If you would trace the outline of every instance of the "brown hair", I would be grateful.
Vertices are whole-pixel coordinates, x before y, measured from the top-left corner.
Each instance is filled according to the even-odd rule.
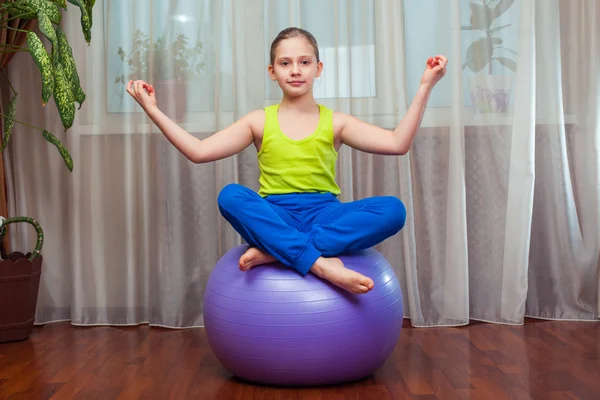
[[[276,50],[279,43],[283,40],[295,37],[303,37],[308,40],[313,49],[318,63],[320,61],[319,56],[319,51],[317,42],[314,36],[309,32],[303,29],[295,27],[290,27],[281,31],[274,40],[271,45],[270,52],[270,61],[271,65],[274,63],[275,59]]]

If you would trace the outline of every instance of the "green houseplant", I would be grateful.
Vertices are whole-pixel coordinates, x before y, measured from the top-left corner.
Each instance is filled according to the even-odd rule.
[[[42,108],[52,100],[58,112],[65,132],[72,126],[76,112],[84,103],[86,95],[81,86],[76,65],[68,39],[61,26],[63,10],[79,9],[82,33],[89,46],[91,40],[92,16],[95,0],[68,0],[71,6],[67,6],[67,0],[4,0],[0,4],[2,42],[0,44],[0,54],[2,61],[0,68],[8,80],[7,88],[10,92],[10,101],[1,114],[3,135],[0,149],[1,153],[6,149],[16,123],[40,131],[42,137],[57,148],[69,171],[73,170],[73,164],[70,154],[60,141],[47,130],[16,119],[17,106],[21,107],[18,94],[10,82],[6,69],[15,52],[28,52],[38,68],[43,83],[40,89]],[[0,342],[26,339],[32,333],[37,301],[42,262],[41,251],[44,237],[42,229],[38,222],[28,217],[0,218],[0,244],[5,236],[7,224],[26,222],[35,228],[37,235],[36,247],[32,252],[25,254],[18,252],[7,254],[3,245],[0,250]],[[24,106],[34,107],[38,104],[25,104]]]
[[[166,36],[161,36],[155,42],[151,41],[147,34],[138,29],[133,35],[131,52],[127,53],[122,47],[118,47],[117,54],[122,62],[126,64],[129,72],[120,74],[115,79],[115,84],[125,85],[129,80],[141,79],[152,83],[156,90],[157,103],[161,105],[164,112],[176,121],[181,121],[185,114],[187,89],[188,81],[201,75],[205,65],[199,61],[203,48],[202,42],[198,41],[191,47],[189,37],[182,34],[177,35],[170,44]]]
[[[462,26],[461,30],[478,31],[484,35],[473,41],[468,47],[463,69],[468,68],[476,74],[469,78],[470,93],[472,101],[476,111],[484,113],[495,112],[506,112],[508,107],[512,85],[512,76],[506,75],[494,75],[494,64],[497,63],[516,73],[517,63],[512,59],[499,54],[498,50],[503,50],[509,53],[516,55],[515,51],[504,46],[503,39],[494,35],[513,25],[511,24],[499,25],[494,23],[513,5],[515,0],[479,0],[470,4],[471,15],[470,20],[470,25]],[[487,68],[487,74],[480,73]]]

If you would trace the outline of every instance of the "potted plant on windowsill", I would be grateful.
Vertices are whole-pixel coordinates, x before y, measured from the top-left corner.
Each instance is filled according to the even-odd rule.
[[[11,84],[6,69],[16,52],[28,52],[39,69],[42,83],[41,92],[42,107],[46,106],[52,99],[57,109],[65,132],[72,126],[76,112],[87,98],[80,84],[76,65],[67,36],[61,27],[62,10],[79,8],[82,31],[88,46],[91,40],[92,16],[95,0],[68,0],[72,6],[67,6],[67,0],[4,0],[0,4],[0,34],[0,68],[8,80],[8,84],[0,89],[10,91],[8,104],[3,104],[2,116],[2,140],[0,152],[6,150],[16,123],[41,132],[41,137],[57,148],[69,171],[73,170],[73,163],[69,152],[55,136],[47,130],[16,119],[17,106],[21,107],[18,94]],[[42,263],[43,232],[39,223],[31,217],[14,217],[5,219],[0,216],[0,342],[27,339],[31,334],[35,317]],[[33,225],[37,234],[36,246],[32,252],[25,254],[16,251],[8,253],[5,235],[7,225],[22,222]],[[6,203],[4,199],[0,213],[6,213]],[[39,107],[37,103],[21,105],[27,107]],[[0,196],[5,197],[2,181]]]
[[[511,24],[494,26],[494,22],[513,5],[514,0],[479,0],[479,2],[470,2],[471,13],[470,25],[461,27],[462,30],[477,31],[483,32],[484,36],[472,42],[467,50],[466,59],[463,65],[463,69],[468,68],[477,75],[468,78],[471,99],[476,112],[483,113],[503,113],[507,111],[513,84],[513,76],[504,74],[494,74],[494,62],[516,73],[517,63],[512,59],[498,54],[499,49],[515,55],[516,52],[503,46],[503,40],[493,35],[511,26]],[[480,73],[487,67],[487,74]]]
[[[205,64],[199,61],[204,46],[198,40],[194,46],[188,46],[189,40],[186,35],[178,34],[170,45],[165,36],[159,37],[155,42],[151,42],[148,36],[138,29],[133,35],[132,48],[129,54],[121,47],[116,51],[122,62],[126,62],[130,73],[118,75],[115,80],[115,84],[125,85],[130,80],[145,80],[152,83],[156,91],[156,101],[165,114],[178,122],[182,122],[185,115],[187,103],[187,88],[189,79],[201,76]]]

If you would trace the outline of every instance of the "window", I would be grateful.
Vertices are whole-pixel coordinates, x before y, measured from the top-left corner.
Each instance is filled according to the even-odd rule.
[[[267,77],[270,44],[279,31],[289,26],[298,26],[313,32],[319,43],[321,57],[325,65],[324,73],[315,83],[315,96],[321,103],[387,127],[395,126],[403,109],[409,105],[416,94],[428,55],[443,53],[449,57],[453,71],[460,67],[462,76],[462,98],[458,98],[451,72],[437,87],[429,102],[423,125],[448,125],[457,111],[457,103],[466,116],[472,115],[471,123],[485,123],[486,118],[479,119],[473,111],[478,91],[492,83],[508,93],[508,104],[512,104],[513,80],[518,47],[520,0],[459,0],[441,3],[437,0],[405,1],[355,0],[246,0],[242,1],[192,0],[131,0],[127,2],[104,1],[104,47],[107,115],[117,130],[123,129],[124,117],[119,114],[141,111],[125,92],[119,77],[132,71],[127,59],[121,60],[120,47],[130,56],[136,29],[155,40],[171,31],[170,41],[180,34],[187,36],[191,47],[198,39],[203,45],[198,61],[204,66],[187,84],[185,107],[193,131],[212,132],[217,121],[221,125],[233,121],[234,115],[277,102],[281,97],[281,89]],[[492,19],[488,32],[494,36],[494,50],[482,68],[462,68],[471,47],[487,35],[485,31],[460,28],[471,24],[472,9],[486,5],[493,8],[500,4],[509,5],[505,12]],[[97,40],[92,52],[97,53],[101,46]],[[88,70],[98,70],[98,66],[88,66]],[[215,116],[217,108],[222,114]]]
[[[462,110],[465,123],[472,124],[498,123],[504,114],[496,114],[492,120],[475,111],[492,108],[500,109],[505,106],[509,113],[513,100],[515,67],[517,59],[516,52],[518,45],[520,0],[462,0],[440,4],[438,0],[422,0],[418,2],[404,1],[404,23],[406,55],[407,94],[409,101],[415,96],[428,56],[442,53],[449,57],[449,73],[438,85],[435,90],[435,95],[431,96],[423,125],[446,125],[451,123],[453,114]],[[462,69],[462,99],[457,99],[455,84],[451,74],[458,68]],[[473,29],[485,24],[489,20],[488,30]],[[467,66],[467,58],[473,54],[477,54]],[[460,45],[460,59],[455,54]],[[488,34],[493,38],[489,41],[485,40]],[[461,7],[457,10],[453,9],[457,3]],[[459,101],[462,107],[455,107]],[[493,47],[491,53],[486,50]]]
[[[173,75],[167,72],[177,68],[176,64],[171,60],[175,59],[170,43],[184,44],[187,50],[186,61],[191,65],[184,78],[187,89],[184,94],[188,113],[214,111],[215,81],[220,83],[221,105],[228,105],[232,103],[232,91],[233,57],[231,50],[231,3],[216,1],[179,0],[174,2],[159,0],[132,0],[126,2],[108,1],[104,2],[107,61],[107,113],[116,113],[141,111],[124,90],[124,86],[130,78],[144,79],[152,82],[173,80]],[[148,49],[160,47],[163,42],[168,50],[155,53],[152,60],[148,59]],[[185,41],[177,42],[180,37]]]

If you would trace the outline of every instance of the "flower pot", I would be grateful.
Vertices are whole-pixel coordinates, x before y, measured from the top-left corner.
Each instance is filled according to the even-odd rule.
[[[158,81],[154,84],[155,94],[157,105],[163,113],[176,122],[183,122],[187,108],[187,81],[169,80],[161,80],[163,81]]]
[[[476,113],[506,113],[508,110],[513,83],[513,77],[506,75],[490,75],[480,74],[468,78],[471,100]]]
[[[4,342],[27,339],[32,334],[36,309],[42,264],[42,256],[35,257],[32,261],[24,253],[14,252],[9,255],[9,259],[3,259],[0,263],[0,343]]]
[[[2,260],[0,260],[0,343],[26,339],[32,334],[36,310],[43,259],[40,253],[43,242],[43,232],[37,221],[27,217],[16,217],[7,219],[0,218],[0,244],[4,236],[6,225],[17,222],[27,222],[35,227],[37,235],[36,247],[32,253],[25,254],[18,252],[14,252],[7,256],[2,250]]]

